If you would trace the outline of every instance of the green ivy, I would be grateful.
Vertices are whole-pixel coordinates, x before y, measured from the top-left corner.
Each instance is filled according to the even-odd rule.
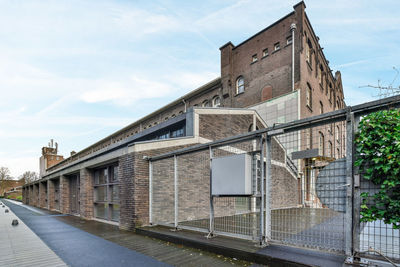
[[[368,180],[379,187],[375,194],[368,192],[361,193],[361,222],[369,222],[378,220],[382,220],[387,224],[392,224],[394,229],[400,229],[400,109],[395,109],[376,112],[363,117],[359,125],[359,130],[356,135],[355,141],[356,151],[356,158],[355,165],[360,167],[360,172],[364,179]]]

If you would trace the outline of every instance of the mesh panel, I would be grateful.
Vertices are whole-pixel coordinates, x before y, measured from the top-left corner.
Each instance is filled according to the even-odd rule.
[[[271,239],[280,243],[340,252],[344,252],[346,199],[346,170],[345,149],[345,125],[343,121],[276,136],[271,141],[271,152],[272,156],[271,167],[271,186],[270,190],[271,220]]]

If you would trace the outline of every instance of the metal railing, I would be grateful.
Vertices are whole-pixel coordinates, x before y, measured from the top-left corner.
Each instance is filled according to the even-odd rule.
[[[354,135],[357,129],[357,122],[361,116],[380,110],[400,107],[400,95],[304,119],[282,124],[248,133],[182,149],[149,158],[150,164],[150,222],[180,228],[185,228],[205,232],[211,235],[215,233],[257,241],[261,244],[276,243],[294,246],[298,246],[344,254],[351,257],[357,253],[366,257],[380,256],[371,251],[370,246],[391,259],[399,260],[399,232],[381,222],[359,224],[360,196],[361,190],[373,190],[361,182],[359,185],[354,179],[355,172],[353,163]],[[252,155],[253,170],[252,175],[253,190],[250,196],[215,196],[211,194],[212,164],[213,159],[239,154],[247,154]]]

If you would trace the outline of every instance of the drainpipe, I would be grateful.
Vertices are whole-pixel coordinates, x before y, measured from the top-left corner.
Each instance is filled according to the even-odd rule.
[[[183,98],[182,101],[184,104],[184,111],[186,114],[187,109],[187,105],[185,100]]]
[[[294,91],[295,90],[294,85],[294,76],[295,70],[294,72],[295,64],[295,36],[296,24],[294,23],[292,23],[290,27],[291,28],[292,36],[292,91]]]

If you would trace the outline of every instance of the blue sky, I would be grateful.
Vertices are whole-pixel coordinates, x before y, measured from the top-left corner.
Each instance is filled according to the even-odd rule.
[[[268,1],[264,0],[246,1],[221,0],[217,1],[47,1],[34,1],[0,0],[0,166],[9,167],[13,176],[17,177],[27,170],[38,171],[39,160],[41,148],[52,138],[59,143],[60,153],[66,155],[72,150],[78,151],[178,97],[219,76],[219,47],[229,41],[237,44],[289,13],[298,1]],[[379,78],[382,85],[389,85],[394,77],[393,65],[400,70],[400,1],[370,0],[340,1],[313,1],[306,1],[306,11],[333,70],[341,70],[347,105],[352,105],[374,99],[378,91],[358,86],[369,84],[376,84]],[[400,86],[400,77],[393,85]]]

